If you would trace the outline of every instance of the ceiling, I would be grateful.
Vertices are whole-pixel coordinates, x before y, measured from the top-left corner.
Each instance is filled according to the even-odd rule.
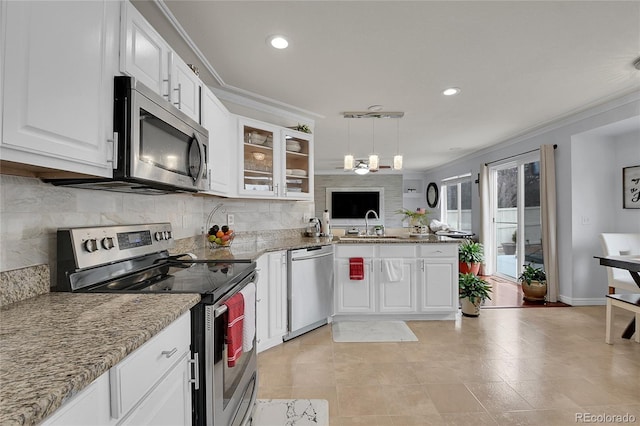
[[[299,1],[283,2],[261,1],[164,1],[165,4],[217,73],[217,81],[207,82],[212,86],[268,99],[314,120],[316,170],[334,170],[341,167],[343,155],[349,150],[358,158],[364,158],[374,149],[381,155],[381,164],[389,164],[398,149],[404,156],[404,170],[424,171],[503,141],[563,117],[640,88],[640,72],[632,64],[640,55],[640,1],[529,1]],[[370,105],[382,105],[385,111],[404,111],[402,119],[344,119],[342,112],[366,110]],[[267,45],[266,40],[272,34],[285,34],[290,40],[289,48],[279,51]],[[454,85],[462,90],[458,96],[444,97],[441,90]]]

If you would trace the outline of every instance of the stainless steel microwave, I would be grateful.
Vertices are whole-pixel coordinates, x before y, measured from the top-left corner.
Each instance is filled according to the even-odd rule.
[[[95,189],[102,189],[121,192],[138,192],[156,194],[175,192],[195,192],[207,189],[207,167],[208,131],[163,98],[131,77],[117,76],[114,80],[114,124],[115,152],[113,178],[90,178],[49,180],[52,184]]]

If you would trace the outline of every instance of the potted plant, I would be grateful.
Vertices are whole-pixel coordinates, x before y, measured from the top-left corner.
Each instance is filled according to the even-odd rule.
[[[428,216],[429,212],[424,209],[419,208],[415,211],[410,210],[406,209],[402,209],[395,212],[398,214],[402,214],[403,216],[402,220],[409,220],[410,226],[428,226]]]
[[[414,211],[406,209],[402,209],[395,212],[403,215],[403,221],[408,219],[409,223],[409,229],[410,235],[426,235],[429,233],[428,218],[429,212],[423,208],[419,208]]]
[[[526,264],[521,274],[518,279],[522,286],[523,294],[523,300],[531,302],[544,302],[547,291],[546,274],[542,267],[536,267],[531,264]]]
[[[512,235],[512,242],[506,242],[502,243],[502,245],[503,251],[505,255],[514,255],[516,251],[516,236],[517,234],[515,230]]]
[[[459,273],[471,273],[478,276],[480,265],[484,260],[483,247],[481,243],[475,242],[472,240],[466,240],[461,243],[458,250],[459,254]]]
[[[312,133],[310,128],[308,125],[299,123],[295,126],[289,127],[290,129],[298,131],[305,133],[310,134]]]
[[[459,273],[459,296],[461,303],[461,311],[464,316],[477,317],[480,313],[480,305],[487,299],[491,299],[490,294],[492,290],[491,286],[485,281],[473,274],[469,273]]]

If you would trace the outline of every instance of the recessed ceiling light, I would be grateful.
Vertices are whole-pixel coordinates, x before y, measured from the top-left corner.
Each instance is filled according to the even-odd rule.
[[[452,88],[448,88],[443,91],[442,94],[446,96],[453,96],[459,94],[461,91],[461,89],[456,87],[450,87]]]
[[[288,47],[289,43],[285,36],[279,35],[272,35],[274,36],[270,36],[267,40],[269,44],[273,47],[277,49],[284,49]]]

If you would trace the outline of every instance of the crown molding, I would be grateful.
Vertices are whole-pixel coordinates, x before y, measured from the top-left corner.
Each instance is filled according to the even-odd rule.
[[[249,91],[228,85],[223,87],[209,87],[219,99],[256,110],[289,118],[302,122],[313,124],[315,119],[321,119],[326,116],[310,111],[266,97],[259,95]]]
[[[268,113],[284,114],[299,121],[303,121],[309,123],[311,118],[325,118],[325,116],[264,96],[227,84],[217,72],[209,61],[176,18],[163,0],[154,0],[154,2],[163,14],[209,72],[220,86],[220,88],[215,88],[209,87],[219,98],[224,99],[230,102]]]

